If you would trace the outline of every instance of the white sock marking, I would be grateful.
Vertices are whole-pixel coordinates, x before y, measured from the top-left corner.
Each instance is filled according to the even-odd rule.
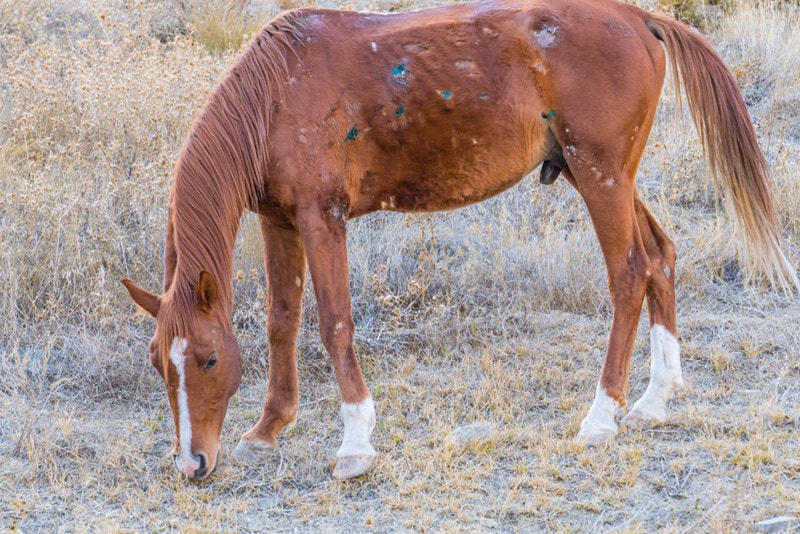
[[[363,454],[376,455],[374,448],[369,444],[370,436],[375,425],[375,411],[372,398],[369,397],[360,403],[342,403],[341,414],[344,421],[344,435],[343,442],[337,453],[337,457],[351,456]]]
[[[665,405],[674,390],[683,387],[683,382],[679,356],[679,343],[675,336],[662,325],[656,324],[651,328],[651,352],[650,381],[644,394],[634,405],[632,409],[647,415],[662,422],[666,419]]]
[[[175,367],[179,378],[179,384],[177,396],[178,414],[179,455],[176,459],[177,468],[191,478],[200,466],[198,462],[194,459],[191,451],[192,431],[188,405],[188,397],[186,391],[185,368],[185,351],[189,342],[183,338],[175,337],[172,343],[170,351],[170,360]]]
[[[610,430],[615,436],[618,428],[615,422],[614,417],[616,412],[620,407],[618,401],[610,397],[602,386],[598,383],[596,391],[596,395],[592,405],[587,415],[581,423],[581,434],[600,434]]]

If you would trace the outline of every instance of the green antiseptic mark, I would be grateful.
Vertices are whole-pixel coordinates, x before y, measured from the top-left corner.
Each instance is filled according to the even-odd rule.
[[[359,134],[360,132],[354,125],[349,131],[346,136],[345,141],[346,142],[354,140]]]

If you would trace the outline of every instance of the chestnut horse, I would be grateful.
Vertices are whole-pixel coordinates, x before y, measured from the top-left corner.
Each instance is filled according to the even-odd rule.
[[[586,202],[605,261],[613,312],[606,357],[593,402],[575,439],[584,444],[602,443],[616,436],[615,411],[625,407],[629,364],[642,305],[646,296],[650,318],[652,363],[649,387],[623,419],[632,428],[664,422],[666,401],[682,383],[675,315],[675,248],[636,193],[635,175],[652,125],[665,76],[667,52],[675,77],[682,85],[713,174],[733,208],[751,265],[787,289],[797,286],[796,274],[781,251],[781,233],[771,196],[767,166],[735,80],[711,46],[699,34],[672,20],[614,0],[490,0],[390,15],[319,9],[294,10],[275,18],[258,33],[212,94],[190,131],[174,169],[165,248],[163,291],[160,297],[123,280],[133,300],[157,319],[149,357],[166,384],[176,430],[175,458],[178,469],[192,479],[206,478],[218,461],[221,428],[229,400],[240,384],[242,361],[232,327],[232,255],[240,218],[246,208],[259,214],[263,235],[268,295],[269,378],[264,412],[254,427],[242,435],[234,456],[248,460],[277,446],[279,432],[296,420],[299,394],[295,354],[306,268],[310,273],[318,306],[321,338],[330,355],[341,392],[344,434],[333,475],[340,479],[368,471],[376,454],[369,441],[375,422],[374,404],[353,351],[354,324],[349,293],[346,220],[381,209],[416,212],[450,209],[482,201],[514,185],[541,164],[541,182],[550,183],[562,174]]]

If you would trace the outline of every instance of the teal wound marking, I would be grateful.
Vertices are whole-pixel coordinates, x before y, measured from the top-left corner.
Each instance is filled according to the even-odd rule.
[[[360,131],[354,126],[349,131],[345,139],[345,142],[351,141],[353,140],[359,135]]]
[[[404,104],[400,104],[397,108],[395,113],[396,117],[400,117],[404,114],[405,108],[404,109]]]
[[[556,117],[556,111],[552,108],[548,113],[542,112],[541,117],[546,120],[549,119]]]
[[[403,76],[406,70],[406,66],[404,62],[393,67],[392,71],[392,75],[396,77]]]
[[[482,99],[488,99],[490,95],[489,94],[484,92],[478,95],[477,94],[477,98]]]
[[[448,100],[452,97],[452,93],[449,91],[437,91],[444,99]]]

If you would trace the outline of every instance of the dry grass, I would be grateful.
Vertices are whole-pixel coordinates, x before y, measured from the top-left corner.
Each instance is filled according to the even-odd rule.
[[[261,16],[249,13],[248,6],[246,0],[229,0],[225,1],[213,0],[198,0],[190,9],[192,36],[196,42],[206,47],[211,53],[220,54],[225,52],[238,50],[246,40],[262,26],[264,21]],[[288,8],[294,7],[289,5],[279,7]]]
[[[602,359],[610,317],[602,261],[584,206],[563,180],[545,188],[533,179],[489,202],[465,210],[427,216],[377,214],[351,223],[349,238],[358,350],[380,417],[373,441],[380,454],[370,475],[345,483],[330,479],[331,458],[341,439],[337,384],[318,338],[313,298],[307,297],[300,341],[301,407],[297,426],[282,438],[282,453],[255,471],[226,460],[208,483],[185,483],[171,466],[172,420],[160,380],[147,364],[146,347],[153,324],[134,309],[117,280],[125,275],[155,290],[159,285],[170,168],[193,116],[257,19],[266,20],[282,6],[270,3],[98,2],[87,0],[0,0],[0,357],[0,529],[26,531],[493,531],[741,532],[774,515],[800,515],[800,363],[800,305],[762,287],[743,287],[729,220],[710,192],[694,133],[675,119],[669,98],[663,104],[640,174],[640,193],[679,245],[679,317],[687,387],[672,403],[669,424],[653,431],[625,432],[610,447],[581,450],[570,443],[590,402]],[[712,37],[740,80],[771,165],[790,258],[797,265],[800,227],[800,78],[800,13],[791,3],[731,6],[712,26]],[[235,323],[245,355],[245,378],[225,421],[224,440],[229,450],[260,413],[267,383],[260,240],[254,218],[247,216],[238,242]],[[491,440],[462,451],[446,446],[451,429],[481,418],[498,428]],[[634,353],[631,399],[646,387],[649,348],[645,318]],[[392,1],[369,4],[360,0],[347,6],[391,10],[426,5]]]

